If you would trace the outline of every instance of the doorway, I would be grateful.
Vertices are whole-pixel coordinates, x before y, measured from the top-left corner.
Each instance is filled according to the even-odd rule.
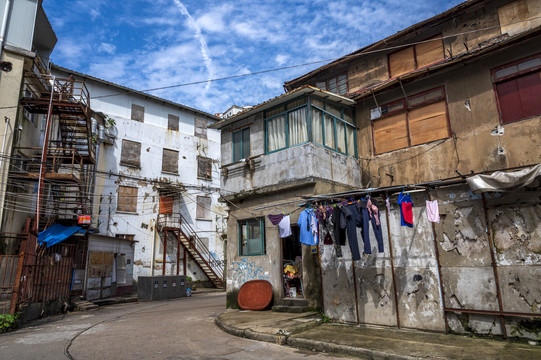
[[[292,225],[291,228],[292,235],[286,238],[282,238],[282,273],[284,294],[284,298],[298,298],[303,299],[304,297],[303,293],[302,266],[302,247],[300,241],[300,233],[298,225]]]

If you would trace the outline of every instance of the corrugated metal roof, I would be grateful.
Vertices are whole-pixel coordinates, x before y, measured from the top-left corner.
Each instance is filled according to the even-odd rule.
[[[50,66],[54,69],[70,74],[102,83],[123,90],[127,93],[135,94],[172,105],[180,108],[185,110],[200,114],[209,118],[216,121],[221,120],[219,117],[203,111],[165,99],[140,91],[127,87],[105,80],[86,74],[81,73],[70,69],[65,68],[55,64],[53,64]],[[110,95],[113,96],[120,96],[121,94],[117,95]]]
[[[267,101],[253,107],[228,118],[210,125],[209,128],[220,129],[225,126],[241,120],[258,112],[260,112],[275,106],[299,96],[308,94],[317,96],[324,99],[328,99],[334,102],[350,106],[354,106],[355,102],[354,100],[329,92],[320,89],[309,85],[305,85],[292,91],[285,93]]]

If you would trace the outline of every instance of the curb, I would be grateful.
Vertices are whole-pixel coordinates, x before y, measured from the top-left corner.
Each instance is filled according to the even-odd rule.
[[[219,315],[215,320],[215,324],[223,331],[232,335],[239,337],[247,338],[253,340],[262,341],[295,348],[300,349],[323,353],[339,354],[365,358],[376,360],[417,360],[422,358],[404,355],[392,354],[368,349],[317,341],[308,339],[291,337],[291,335],[275,335],[256,332],[250,329],[240,329],[227,324],[223,323]],[[297,333],[307,330],[312,327],[298,331]]]

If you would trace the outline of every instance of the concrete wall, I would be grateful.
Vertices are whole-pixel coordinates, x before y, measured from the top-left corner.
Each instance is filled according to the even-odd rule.
[[[432,191],[432,198],[438,200],[441,220],[432,227],[426,215],[424,192],[411,194],[414,206],[414,228],[400,226],[400,215],[395,195],[391,195],[387,221],[385,205],[380,207],[385,253],[377,253],[373,232],[371,238],[372,253],[353,263],[348,244],[341,247],[344,257],[338,258],[333,245],[321,245],[324,309],[327,316],[338,321],[397,326],[400,321],[400,327],[439,331],[445,331],[444,305],[448,308],[498,312],[501,299],[502,311],[529,314],[541,314],[538,280],[541,269],[541,192],[522,190],[506,193],[485,194],[486,207],[481,195],[473,194],[464,184]],[[453,332],[492,335],[503,335],[499,315],[447,312],[448,327]],[[505,316],[507,336],[536,338],[541,330],[533,318]],[[389,242],[392,246],[394,274],[392,270]],[[397,307],[394,295],[394,282],[396,286]],[[362,239],[358,230],[359,245],[362,246]],[[495,244],[491,250],[490,240]],[[495,260],[495,269],[491,253]]]

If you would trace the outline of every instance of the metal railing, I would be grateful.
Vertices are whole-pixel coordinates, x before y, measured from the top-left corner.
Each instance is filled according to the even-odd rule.
[[[159,214],[157,223],[158,228],[162,231],[179,229],[187,240],[189,248],[194,251],[213,273],[223,282],[224,278],[224,269],[222,261],[214,256],[189,223],[184,218],[181,214]]]

